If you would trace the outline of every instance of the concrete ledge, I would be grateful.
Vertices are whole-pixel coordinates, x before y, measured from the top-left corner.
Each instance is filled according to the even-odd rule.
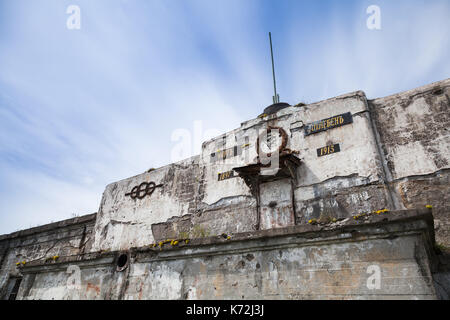
[[[32,228],[21,230],[10,234],[0,235],[0,241],[5,240],[22,237],[53,230],[60,228],[63,228],[68,226],[80,224],[87,223],[91,221],[95,221],[96,213],[92,213],[94,214],[90,214],[82,216],[64,220],[48,224]]]
[[[437,81],[433,83],[425,85],[409,90],[383,97],[373,99],[369,99],[369,101],[372,101],[378,103],[383,103],[388,100],[401,98],[409,98],[412,96],[416,95],[423,94],[437,90],[446,88],[446,87],[450,86],[450,78],[448,78],[443,80]]]

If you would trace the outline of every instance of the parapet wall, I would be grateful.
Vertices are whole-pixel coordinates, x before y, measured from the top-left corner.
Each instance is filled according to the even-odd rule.
[[[235,234],[231,238],[213,237],[193,240],[172,245],[168,243],[160,247],[145,247],[123,252],[88,253],[81,256],[65,257],[55,262],[35,261],[20,268],[25,277],[17,298],[24,299],[344,299],[433,299],[440,298],[432,277],[435,259],[433,247],[433,226],[431,210],[384,213],[359,221],[349,219],[341,224],[307,225]],[[129,260],[123,268],[118,267],[120,256],[126,254]]]

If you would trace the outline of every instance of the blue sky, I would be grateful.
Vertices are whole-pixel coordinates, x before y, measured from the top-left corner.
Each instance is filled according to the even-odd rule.
[[[369,98],[381,97],[447,78],[450,74],[449,34],[450,30],[450,1],[391,0],[387,1],[347,1],[191,0],[0,0],[0,234],[98,211],[102,193],[106,184],[170,163],[174,144],[171,134],[178,129],[194,130],[194,123],[201,123],[203,131],[225,132],[239,126],[241,122],[256,117],[273,99],[268,32],[272,32],[275,53],[278,90],[282,101],[294,104],[303,101],[309,103],[357,90],[364,90]],[[66,26],[68,5],[79,5],[81,12],[81,30],[69,30]],[[381,10],[381,30],[368,30],[366,8],[377,4]],[[193,143],[190,155],[200,153],[199,143]]]

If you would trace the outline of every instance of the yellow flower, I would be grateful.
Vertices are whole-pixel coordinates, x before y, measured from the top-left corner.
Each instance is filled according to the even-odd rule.
[[[164,243],[165,242],[161,241],[158,243],[160,248],[161,247],[162,247]]]
[[[426,205],[427,210],[428,209],[432,209],[432,205]]]
[[[177,245],[178,243],[177,239],[176,241],[175,239],[174,242],[173,240],[171,244],[173,245]]]
[[[231,238],[231,236],[227,236],[227,240],[230,240]]]
[[[22,261],[22,265],[25,265],[26,263],[26,261]]]
[[[186,239],[185,242],[187,245],[189,243],[189,239]]]
[[[17,261],[16,266],[20,265],[20,262],[18,262]]]

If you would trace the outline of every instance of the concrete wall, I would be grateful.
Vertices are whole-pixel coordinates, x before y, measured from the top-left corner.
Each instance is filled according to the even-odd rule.
[[[196,209],[194,205],[199,192],[198,179],[201,179],[202,171],[198,164],[198,156],[178,163],[167,166],[110,184],[105,189],[97,216],[95,228],[95,240],[92,250],[117,250],[149,244],[155,241],[152,231],[152,225],[161,222],[165,221],[174,216],[180,216],[194,212]],[[141,199],[125,195],[132,191],[134,187],[141,185],[141,183],[151,181],[160,186],[154,189],[153,193]]]
[[[449,132],[450,122],[450,79],[439,82],[391,96],[369,101],[370,108],[376,126],[379,144],[383,154],[387,177],[397,203],[397,208],[420,208],[426,205],[433,205],[437,234],[437,241],[450,247],[450,136]]]
[[[0,299],[7,299],[16,279],[22,276],[19,269],[16,264],[24,262],[26,264],[36,260],[59,257],[75,255],[90,251],[93,240],[93,230],[95,219],[95,214],[91,214],[46,225],[17,232],[7,235],[0,236]]]
[[[21,299],[273,299],[439,299],[432,276],[434,256],[432,247],[433,232],[431,211],[423,211],[397,212],[382,216],[374,216],[365,221],[356,221],[349,219],[345,223],[322,226],[298,226],[237,234],[228,240],[220,237],[213,237],[194,240],[174,246],[167,245],[162,248],[138,248],[128,252],[130,259],[128,267],[119,273],[116,268],[117,258],[120,252],[85,254],[83,258],[69,257],[57,262],[34,262],[21,267],[25,280],[18,294]],[[380,276],[379,286],[372,280],[377,271]],[[77,282],[74,272],[79,269]]]
[[[353,119],[353,123],[345,126],[318,133],[312,136],[305,136],[303,131],[295,131],[292,139],[300,148],[300,155],[302,162],[298,174],[299,180],[295,193],[297,222],[304,223],[313,218],[325,217],[344,218],[362,212],[368,212],[385,208],[392,208],[386,189],[383,185],[383,175],[365,96],[361,91],[356,93],[335,98],[314,104],[306,106],[304,111],[298,114],[299,121],[307,123],[327,118],[342,113],[351,112]],[[341,152],[318,158],[316,151],[320,147],[339,143]]]
[[[210,167],[200,163],[198,156],[187,160],[156,169],[152,171],[113,183],[106,187],[98,213],[95,229],[95,240],[92,251],[105,250],[120,250],[147,245],[169,238],[190,237],[200,237],[227,232],[240,232],[254,230],[256,216],[254,212],[255,201],[242,180],[234,178],[223,182],[219,188],[216,184],[217,176],[214,165]],[[141,199],[134,199],[126,195],[136,186],[150,181],[163,185],[154,190],[152,194]]]
[[[106,188],[98,214],[95,239],[93,250],[120,250],[149,244],[170,238],[175,238],[188,234],[190,238],[200,236],[249,231],[294,225],[325,215],[332,218],[345,218],[362,211],[366,212],[392,207],[386,188],[383,184],[382,169],[366,99],[363,92],[356,92],[306,106],[292,106],[271,115],[267,115],[245,122],[237,129],[204,143],[200,156],[111,184]],[[228,172],[237,167],[257,163],[256,143],[258,135],[269,126],[282,128],[287,134],[287,148],[297,153],[302,162],[296,173],[295,185],[288,180],[274,182],[276,186],[262,185],[260,191],[261,203],[257,204],[257,199],[241,177],[222,180],[217,178],[220,173]],[[348,112],[352,113],[353,123],[326,131],[306,136],[304,128],[307,124]],[[141,200],[124,195],[145,180],[164,184],[151,195]],[[317,149],[331,144],[339,144],[341,152],[318,158]],[[266,206],[274,195],[279,201],[273,209]],[[266,207],[258,214],[257,205]],[[275,187],[277,195],[272,194]]]

